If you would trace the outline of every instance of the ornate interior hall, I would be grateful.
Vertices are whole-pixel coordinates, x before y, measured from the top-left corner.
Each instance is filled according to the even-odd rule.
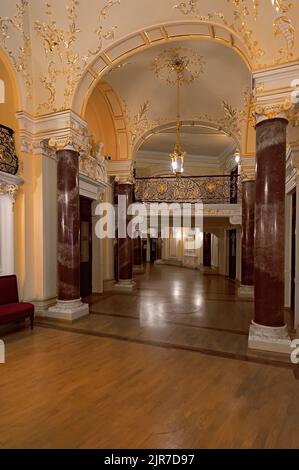
[[[0,16],[0,449],[66,448],[131,449],[298,448],[299,438],[299,237],[299,0],[160,0],[153,9],[153,0],[1,0]]]

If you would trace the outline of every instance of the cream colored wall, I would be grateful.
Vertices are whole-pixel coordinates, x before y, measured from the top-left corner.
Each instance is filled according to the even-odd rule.
[[[98,87],[95,89],[91,96],[86,108],[85,116],[84,116],[88,126],[89,131],[94,135],[96,141],[104,142],[103,153],[105,155],[111,155],[114,160],[118,159],[118,145],[113,117],[112,113],[103,94]]]
[[[56,161],[42,155],[24,154],[23,159],[23,172],[24,184],[17,197],[15,208],[16,217],[15,221],[16,227],[15,249],[16,255],[16,271],[19,280],[21,295],[25,300],[41,301],[50,300],[56,297],[57,289],[57,206],[56,190],[57,186],[56,173]]]
[[[152,163],[146,164],[141,161],[137,161],[137,177],[150,177],[162,175],[166,175],[171,174],[171,161],[169,156],[167,163],[159,164]],[[223,174],[223,169],[219,166],[205,166],[204,164],[200,164],[196,165],[188,164],[188,157],[186,158],[184,175],[188,176],[189,175],[203,176],[210,175],[216,175]]]
[[[18,127],[18,123],[16,118],[16,114],[18,103],[17,97],[16,97],[11,75],[7,69],[4,63],[0,57],[0,79],[4,80],[5,88],[5,102],[0,104],[0,123],[16,131],[17,131]]]
[[[211,234],[211,258],[212,266],[214,267],[218,267],[219,265],[219,241],[217,236],[213,234]]]

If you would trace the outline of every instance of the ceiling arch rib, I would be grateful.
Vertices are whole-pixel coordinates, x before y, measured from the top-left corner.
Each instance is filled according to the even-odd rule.
[[[234,144],[234,148],[241,148],[241,143],[240,138],[227,127],[224,125],[220,125],[215,123],[211,121],[189,120],[182,120],[181,125],[183,129],[193,129],[194,131],[198,130],[199,132],[203,129],[214,131],[224,134],[231,139]],[[171,122],[167,123],[148,130],[142,135],[138,139],[135,145],[133,152],[133,157],[137,156],[138,152],[145,143],[154,136],[158,134],[168,133],[170,131],[172,132],[176,127],[176,121]]]

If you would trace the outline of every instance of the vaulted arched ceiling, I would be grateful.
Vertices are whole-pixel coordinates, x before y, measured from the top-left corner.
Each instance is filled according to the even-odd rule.
[[[92,90],[107,68],[112,67],[137,50],[145,49],[159,42],[169,42],[183,35],[205,38],[230,45],[245,59],[251,69],[256,69],[293,61],[299,59],[299,42],[296,34],[299,24],[299,5],[297,1],[285,0],[166,0],[154,2],[150,0],[49,0],[45,2],[38,0],[2,0],[0,16],[1,32],[0,45],[9,57],[19,75],[23,109],[38,115],[72,107],[81,114],[86,95]]]
[[[157,58],[172,56],[174,53],[186,57],[200,57],[200,66],[200,75],[190,84],[183,84],[181,91],[181,119],[184,123],[182,130],[182,142],[188,154],[193,156],[188,161],[204,160],[206,165],[213,163],[218,169],[223,163],[222,159],[237,147],[241,150],[247,133],[249,100],[249,93],[251,86],[251,75],[245,63],[235,51],[225,45],[207,40],[193,39],[158,45],[135,54],[121,63],[103,77],[121,99],[126,116],[131,146],[131,158],[138,158],[138,165],[142,156],[143,160],[154,163],[155,158],[164,154],[168,157],[173,148],[175,141],[174,125],[177,109],[175,84],[168,84],[156,74],[153,65]]]

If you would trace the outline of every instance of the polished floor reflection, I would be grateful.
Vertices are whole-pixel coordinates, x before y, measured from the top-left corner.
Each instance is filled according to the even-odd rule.
[[[247,352],[247,332],[253,309],[252,301],[239,301],[236,296],[236,285],[227,279],[213,274],[207,275],[189,270],[164,266],[154,266],[137,279],[137,291],[131,294],[109,292],[91,299],[91,315],[71,325],[39,319],[33,333],[27,329],[6,336],[6,364],[0,368],[0,447],[45,448],[60,447],[83,448],[93,447],[104,448],[188,448],[197,447],[210,448],[299,447],[299,405],[298,372],[287,358],[252,354]]]

